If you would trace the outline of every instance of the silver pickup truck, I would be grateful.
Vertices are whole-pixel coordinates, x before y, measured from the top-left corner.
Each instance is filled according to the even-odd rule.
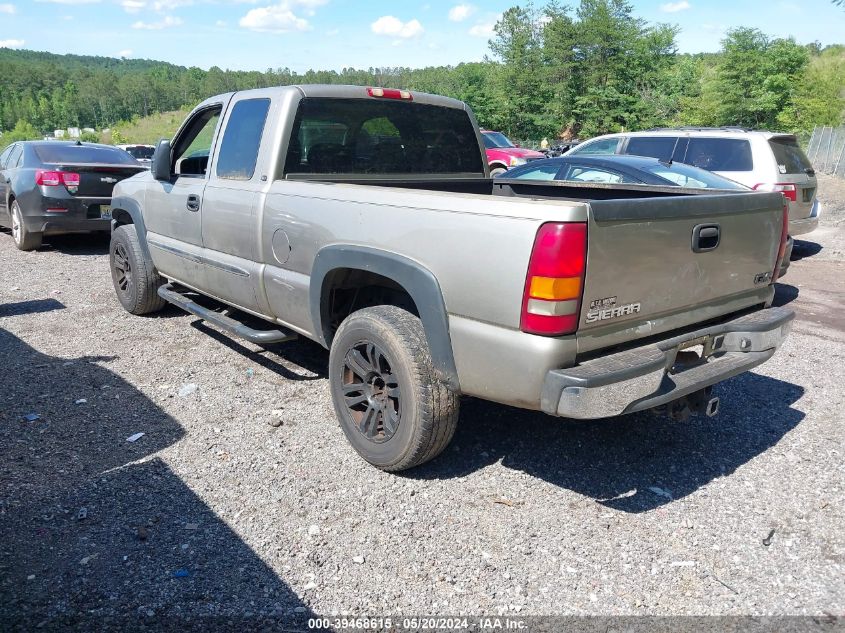
[[[392,472],[412,467],[439,455],[453,437],[462,393],[567,418],[600,418],[660,407],[676,417],[717,411],[712,385],[769,360],[788,333],[794,313],[770,306],[786,240],[787,218],[781,193],[709,192],[631,185],[545,183],[489,178],[482,139],[471,109],[457,100],[414,92],[366,87],[303,85],[230,93],[208,99],[194,109],[172,139],[158,144],[151,170],[117,184],[112,203],[111,271],[118,299],[131,314],[151,313],[171,302],[228,332],[262,345],[304,336],[330,349],[328,375],[336,413],[349,442],[371,464]]]

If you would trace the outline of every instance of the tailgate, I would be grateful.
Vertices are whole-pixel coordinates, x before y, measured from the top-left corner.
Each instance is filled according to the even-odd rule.
[[[578,339],[589,332],[593,340],[583,347],[594,349],[602,345],[596,338],[607,332],[625,330],[628,340],[659,333],[658,322],[677,328],[701,322],[737,310],[737,302],[727,298],[748,295],[748,305],[759,302],[760,292],[767,289],[778,254],[783,220],[783,198],[780,193],[739,193],[643,199],[592,201],[588,235],[588,253]]]

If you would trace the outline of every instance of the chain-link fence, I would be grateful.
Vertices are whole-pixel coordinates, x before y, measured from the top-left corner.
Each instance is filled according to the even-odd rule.
[[[838,176],[845,179],[845,126],[835,127],[817,127],[813,131],[807,150],[807,155],[817,172]]]

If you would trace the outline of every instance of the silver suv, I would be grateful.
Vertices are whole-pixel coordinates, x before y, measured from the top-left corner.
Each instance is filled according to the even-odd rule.
[[[809,233],[817,227],[820,209],[816,195],[817,181],[811,164],[800,147],[794,135],[727,127],[723,128],[665,128],[647,131],[606,135],[594,138],[575,147],[565,154],[631,154],[685,163],[706,169],[757,190],[782,192],[789,201],[789,233],[793,236]]]

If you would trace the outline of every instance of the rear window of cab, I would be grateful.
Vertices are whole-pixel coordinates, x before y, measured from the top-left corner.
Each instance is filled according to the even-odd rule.
[[[370,175],[393,174],[484,174],[484,168],[475,129],[467,112],[462,109],[401,101],[310,97],[300,102],[285,163],[284,174],[366,174]]]

